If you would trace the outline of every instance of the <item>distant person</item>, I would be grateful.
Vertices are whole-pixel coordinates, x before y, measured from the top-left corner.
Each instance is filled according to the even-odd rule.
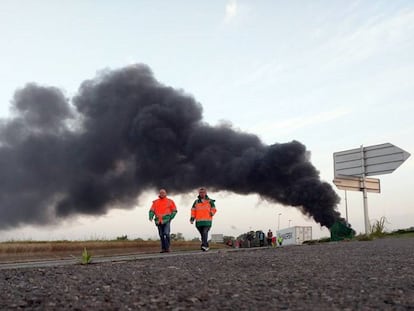
[[[161,242],[161,253],[170,252],[170,227],[171,221],[175,216],[177,212],[176,206],[173,200],[167,198],[167,193],[165,189],[159,189],[159,198],[153,201],[152,205],[149,211],[149,220],[151,221],[154,219],[156,227],[157,226]]]
[[[265,235],[263,231],[259,231],[259,246],[262,247],[264,246]]]
[[[283,238],[280,234],[277,239],[277,241],[280,247],[281,245],[282,247],[283,242]]]
[[[241,248],[241,242],[238,238],[235,243],[235,247],[237,248]]]
[[[277,240],[276,236],[274,236],[273,235],[272,240],[271,244],[272,242],[272,247],[276,247],[277,245]]]
[[[195,225],[201,236],[201,251],[209,251],[208,233],[212,225],[212,221],[213,217],[216,213],[215,200],[208,197],[206,188],[203,187],[198,190],[199,193],[197,198],[194,202],[191,209],[191,214],[190,223],[193,224],[195,220]]]
[[[267,233],[267,246],[270,247],[272,246],[272,242],[273,234],[270,228]]]
[[[248,248],[252,247],[252,241],[254,238],[254,233],[253,231],[249,231],[247,234],[246,238],[247,240],[247,246]]]

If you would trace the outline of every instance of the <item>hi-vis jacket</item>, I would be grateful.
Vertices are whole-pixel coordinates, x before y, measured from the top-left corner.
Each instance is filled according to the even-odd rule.
[[[198,195],[198,199],[194,201],[194,202],[191,209],[191,221],[196,221],[196,227],[207,226],[211,226],[212,224],[212,217],[215,215],[216,211],[215,204],[215,200],[211,199],[206,195],[204,202]]]
[[[162,224],[167,222],[173,219],[175,216],[177,212],[176,206],[173,200],[170,199],[166,197],[164,198],[160,198],[156,200],[154,200],[152,205],[149,211],[149,219],[152,220],[155,216],[154,220],[156,224]]]

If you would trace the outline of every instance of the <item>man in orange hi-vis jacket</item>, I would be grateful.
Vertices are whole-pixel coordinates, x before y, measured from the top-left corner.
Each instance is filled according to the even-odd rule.
[[[192,225],[196,220],[196,227],[200,234],[202,243],[201,246],[201,250],[205,251],[209,251],[208,237],[208,233],[212,225],[212,219],[216,212],[215,202],[216,201],[208,197],[207,192],[205,188],[200,188],[198,198],[194,202],[191,209],[191,216],[190,221]]]
[[[153,201],[152,205],[149,211],[149,220],[152,221],[153,217],[156,225],[157,226],[161,242],[161,253],[170,252],[170,222],[175,216],[177,212],[176,206],[173,200],[167,198],[167,193],[165,189],[160,189],[159,194],[159,198]]]

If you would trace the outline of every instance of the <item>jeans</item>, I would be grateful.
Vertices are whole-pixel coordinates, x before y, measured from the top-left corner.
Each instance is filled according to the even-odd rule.
[[[198,231],[200,232],[201,238],[202,243],[201,246],[207,247],[209,246],[208,241],[208,233],[211,227],[209,226],[199,226],[201,227],[197,227]]]
[[[168,222],[160,224],[157,224],[159,234],[161,242],[161,247],[163,251],[165,251],[169,250],[170,246],[170,221],[168,221]]]

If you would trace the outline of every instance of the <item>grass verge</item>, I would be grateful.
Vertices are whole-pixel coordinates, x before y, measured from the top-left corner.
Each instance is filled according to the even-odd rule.
[[[92,253],[94,257],[101,256],[107,256],[140,253],[157,253],[160,249],[160,241],[133,241],[125,240],[119,241],[115,240],[109,241],[100,240],[98,241],[12,241],[0,243],[0,262],[21,261],[56,259],[79,257],[83,250],[87,249],[88,253]],[[179,251],[198,250],[201,242],[183,241],[173,241],[171,246],[174,251]],[[211,248],[224,248],[225,244],[214,244]]]

